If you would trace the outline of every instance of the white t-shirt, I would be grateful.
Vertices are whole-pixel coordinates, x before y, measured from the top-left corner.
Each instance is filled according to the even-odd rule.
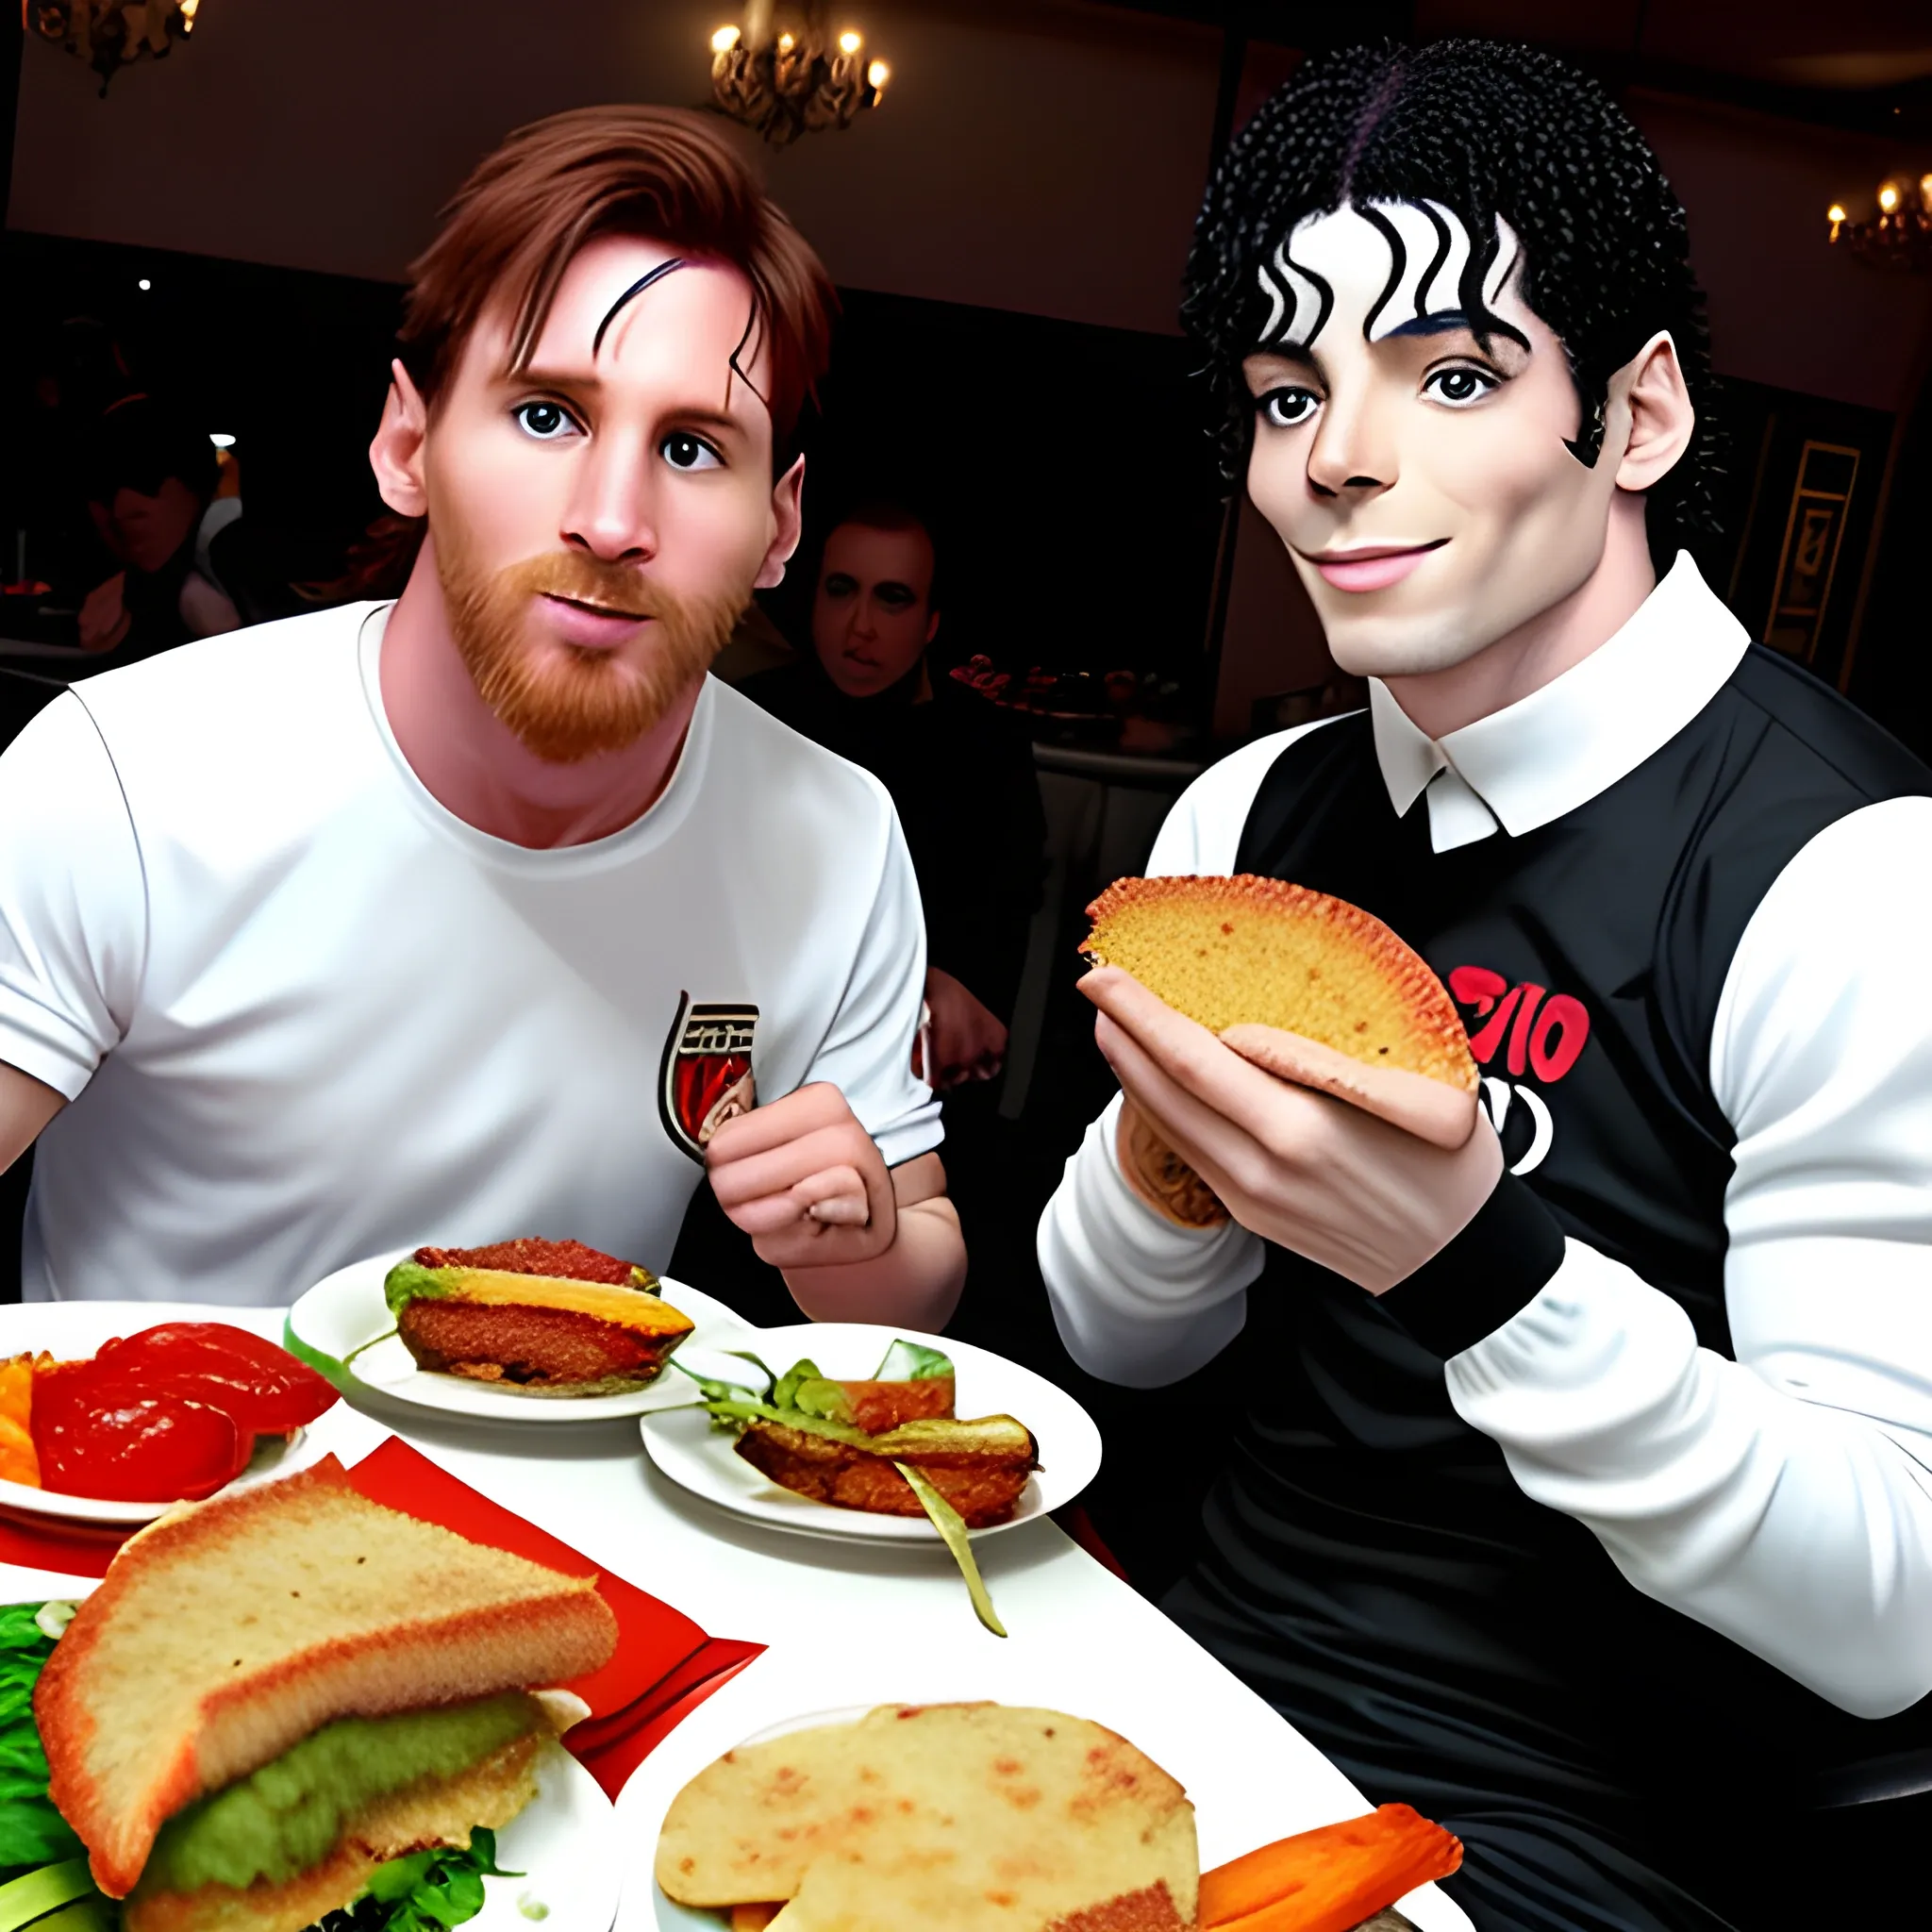
[[[578,1239],[658,1269],[666,1263],[702,1164],[675,1137],[671,1114],[731,1082],[729,1066],[675,1068],[669,1044],[748,1048],[758,1098],[829,1080],[896,1165],[939,1144],[938,1103],[909,1070],[925,966],[918,889],[889,796],[874,777],[802,738],[716,680],[707,680],[677,770],[653,808],[619,834],[562,850],[529,850],[481,833],[442,808],[413,776],[387,727],[376,676],[387,607],[357,605],[209,639],[92,679],[47,706],[0,759],[0,1058],[70,1097],[39,1143],[23,1262],[27,1299],[127,1297],[262,1306],[286,1300],[347,1261],[417,1242],[470,1245],[525,1234]],[[679,1024],[685,998],[725,1010],[708,1041]]]

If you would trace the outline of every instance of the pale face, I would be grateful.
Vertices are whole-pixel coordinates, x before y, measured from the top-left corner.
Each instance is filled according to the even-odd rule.
[[[141,573],[160,571],[195,531],[204,510],[200,499],[179,477],[166,476],[154,495],[147,495],[126,485],[117,490],[111,506],[94,508],[94,523],[117,558]]]
[[[664,245],[613,236],[591,242],[570,264],[526,369],[507,372],[508,317],[486,316],[430,417],[423,449],[423,484],[451,629],[484,698],[538,755],[563,764],[634,742],[702,675],[760,577],[774,581],[795,530],[796,474],[773,486],[768,367],[755,337],[744,348],[752,291],[735,268],[691,259],[635,287],[675,258]]]
[[[937,630],[938,615],[929,607],[935,556],[930,539],[923,529],[883,530],[849,523],[835,529],[827,540],[814,602],[812,641],[823,666],[835,686],[848,696],[866,697],[889,689],[910,672]]]
[[[1486,307],[1518,340],[1497,331],[1484,347],[1461,311],[1457,285],[1470,245],[1454,215],[1410,204],[1372,208],[1397,231],[1400,247],[1352,206],[1303,223],[1274,264],[1274,336],[1242,364],[1258,412],[1247,479],[1250,495],[1288,547],[1340,666],[1356,675],[1412,676],[1460,664],[1579,591],[1602,559],[1615,485],[1620,401],[1613,392],[1603,453],[1589,469],[1565,445],[1579,433],[1580,406],[1560,341],[1522,301],[1520,243],[1499,222],[1499,252],[1483,277]]]

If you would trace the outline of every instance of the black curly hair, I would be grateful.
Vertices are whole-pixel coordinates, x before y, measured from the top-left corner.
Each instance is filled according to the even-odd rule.
[[[1270,265],[1301,220],[1351,204],[1434,201],[1457,214],[1475,246],[1463,279],[1463,308],[1483,330],[1482,279],[1493,260],[1498,215],[1523,242],[1524,301],[1563,342],[1581,404],[1581,426],[1571,449],[1586,464],[1595,463],[1609,377],[1660,328],[1671,331],[1698,422],[1686,456],[1648,493],[1653,546],[1667,555],[1670,540],[1714,529],[1720,446],[1703,295],[1690,267],[1686,217],[1643,137],[1596,83],[1559,59],[1525,45],[1451,39],[1418,46],[1351,47],[1309,58],[1242,129],[1215,174],[1199,216],[1187,269],[1182,324],[1206,349],[1224,407],[1223,463],[1230,484],[1244,473],[1255,410],[1240,368],[1292,291]]]

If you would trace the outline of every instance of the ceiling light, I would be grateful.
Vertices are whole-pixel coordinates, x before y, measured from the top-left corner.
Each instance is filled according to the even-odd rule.
[[[833,35],[824,27],[823,0],[784,8],[792,22],[781,31],[774,27],[774,0],[748,0],[745,27],[720,30],[712,36],[712,90],[714,106],[777,145],[789,144],[804,132],[848,127],[862,110],[876,105],[890,72],[883,61],[862,62],[863,35],[851,27]]]

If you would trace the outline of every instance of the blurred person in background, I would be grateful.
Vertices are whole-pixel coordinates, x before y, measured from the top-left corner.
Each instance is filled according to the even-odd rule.
[[[927,655],[941,625],[937,548],[927,522],[900,503],[877,499],[860,503],[831,528],[822,555],[811,615],[812,656],[746,679],[743,691],[801,733],[874,773],[892,795],[918,876],[927,930],[931,1060],[923,1076],[941,1091],[993,1079],[1001,1070],[1032,916],[1041,896],[1045,823],[1028,741],[1017,724],[976,692],[932,671]]]
[[[220,555],[237,543],[242,508],[239,493],[225,493],[221,464],[209,436],[195,429],[183,411],[139,393],[109,406],[92,433],[83,463],[89,511],[101,541],[122,568],[91,590],[80,608],[79,641],[87,651],[112,655],[116,663],[136,660],[188,641],[239,628],[245,620],[223,580]]]

